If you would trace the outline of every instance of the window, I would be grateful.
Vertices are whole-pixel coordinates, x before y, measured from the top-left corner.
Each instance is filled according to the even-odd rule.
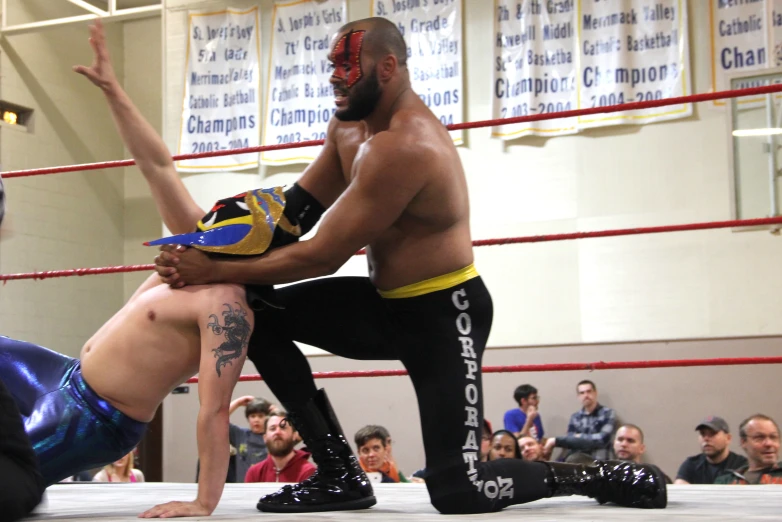
[[[17,127],[27,128],[31,121],[31,117],[33,113],[32,109],[27,108],[11,103],[0,100],[0,115],[4,124]]]

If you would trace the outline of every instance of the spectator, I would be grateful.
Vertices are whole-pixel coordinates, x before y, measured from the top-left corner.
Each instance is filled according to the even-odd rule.
[[[315,472],[316,467],[308,461],[310,454],[304,451],[294,449],[296,442],[293,425],[287,421],[285,412],[275,409],[266,417],[264,429],[264,437],[268,452],[267,458],[249,468],[244,481],[248,483],[255,482],[282,482],[297,483],[307,479]]]
[[[701,448],[701,453],[687,458],[681,465],[677,473],[674,484],[713,484],[718,476],[728,470],[738,469],[747,464],[746,458],[730,451],[729,447],[732,439],[727,422],[722,418],[710,415],[695,427],[699,434],[699,441]]]
[[[577,394],[582,404],[582,409],[571,416],[568,426],[567,435],[548,439],[544,447],[544,453],[549,454],[556,447],[567,449],[565,460],[580,453],[584,454],[595,460],[609,460],[612,455],[611,451],[612,437],[615,429],[616,415],[613,410],[599,404],[596,386],[591,380],[583,380],[577,384]]]
[[[642,463],[646,448],[644,441],[644,434],[640,427],[632,424],[625,424],[618,429],[615,436],[613,448],[616,456],[619,460],[632,462],[638,464]],[[670,478],[658,468],[656,469],[664,476],[667,484],[673,483]]]
[[[245,396],[232,401],[229,407],[229,415],[241,406],[245,406],[245,416],[248,422],[249,428],[241,427],[232,423],[229,424],[229,434],[230,454],[229,467],[226,480],[227,483],[243,483],[248,469],[253,465],[265,459],[267,455],[267,449],[263,438],[265,421],[269,413],[275,409],[274,405],[264,399],[251,396]],[[197,463],[196,482],[200,473],[200,463]]]
[[[539,399],[538,390],[530,384],[524,384],[517,387],[514,392],[514,399],[518,407],[507,411],[504,416],[504,426],[506,430],[513,432],[516,438],[530,435],[538,441],[543,438],[544,434],[542,422],[538,412]]]
[[[390,483],[410,482],[397,467],[390,454],[390,434],[383,426],[369,425],[358,430],[354,438],[358,452],[359,462],[363,470],[368,474],[379,473],[381,477],[381,482]]]
[[[616,457],[620,460],[633,462],[639,464],[642,462],[642,457],[645,452],[644,436],[642,430],[636,426],[631,424],[627,424],[622,426],[617,430],[613,447]]]
[[[715,480],[715,484],[782,484],[782,465],[779,461],[780,433],[778,424],[770,417],[760,414],[755,414],[741,423],[739,430],[741,445],[748,458],[748,464],[736,470],[727,470]]]
[[[247,472],[251,466],[262,461],[267,457],[268,451],[264,438],[266,417],[276,408],[268,400],[251,396],[244,396],[231,403],[229,414],[242,405],[246,406],[244,414],[250,428],[245,428],[233,424],[229,424],[229,438],[232,446],[235,450],[235,482],[243,482]]]
[[[132,483],[145,481],[144,476],[141,470],[135,469],[133,464],[134,452],[130,452],[120,459],[111,464],[107,465],[92,478],[92,482],[128,482]]]
[[[518,439],[518,445],[523,459],[529,461],[544,461],[543,451],[543,447],[533,436],[523,436]]]
[[[491,449],[492,435],[493,432],[491,424],[487,419],[484,419],[483,424],[481,444],[480,449],[480,453],[479,457],[481,462],[485,462],[488,461],[489,453]]]
[[[507,430],[498,430],[493,435],[491,448],[488,460],[507,459],[513,458],[520,459],[522,458],[518,443],[513,433]]]

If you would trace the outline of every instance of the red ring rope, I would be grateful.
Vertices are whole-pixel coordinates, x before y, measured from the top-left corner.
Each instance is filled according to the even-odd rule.
[[[782,92],[782,84],[722,91],[646,101],[558,112],[500,119],[494,119],[448,125],[448,130],[460,130],[531,122],[598,114],[610,113],[661,107],[683,104],[776,93]],[[114,161],[46,168],[10,171],[2,175],[6,178],[23,177],[50,174],[131,166],[135,164],[135,160]],[[262,146],[231,150],[179,155],[172,156],[175,161],[251,153],[323,145],[323,139],[285,144]]]
[[[604,370],[639,369],[708,366],[756,365],[763,364],[782,364],[782,357],[753,357],[749,358],[725,358],[670,360],[608,362],[582,363],[562,363],[508,366],[487,366],[482,368],[483,373],[547,372],[548,371],[574,371],[585,370],[589,371]],[[407,375],[407,370],[394,370],[342,371],[322,372],[313,372],[313,377],[317,379],[359,377],[378,377],[401,376]],[[243,375],[239,377],[239,382],[256,381],[263,380],[261,376],[257,375]],[[192,377],[185,383],[198,383],[198,377]]]
[[[743,227],[777,225],[782,225],[782,217],[706,222],[687,224],[593,231],[516,237],[479,240],[472,241],[474,246],[486,246],[542,242],[607,237],[686,231],[704,230]],[[66,277],[146,271],[154,269],[154,264],[73,269],[11,274],[0,274],[0,281],[22,280],[31,279],[37,280]],[[363,255],[366,251],[360,250],[356,255]]]

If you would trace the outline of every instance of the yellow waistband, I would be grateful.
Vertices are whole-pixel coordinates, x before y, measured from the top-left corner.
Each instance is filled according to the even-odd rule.
[[[479,276],[474,264],[453,272],[415,283],[398,288],[384,291],[378,289],[379,294],[384,298],[392,299],[407,298],[419,296],[450,288],[457,285]]]

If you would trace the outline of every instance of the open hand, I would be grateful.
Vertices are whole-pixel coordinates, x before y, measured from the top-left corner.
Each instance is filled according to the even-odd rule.
[[[203,516],[210,516],[213,510],[209,509],[197,500],[195,501],[186,502],[174,501],[158,505],[150,509],[139,515],[139,518],[165,518],[180,517]]]
[[[105,32],[101,22],[98,18],[94,24],[89,26],[90,34],[89,41],[94,53],[94,59],[92,65],[88,67],[82,65],[74,66],[73,70],[89,79],[94,84],[105,91],[110,90],[117,82],[106,44]]]

